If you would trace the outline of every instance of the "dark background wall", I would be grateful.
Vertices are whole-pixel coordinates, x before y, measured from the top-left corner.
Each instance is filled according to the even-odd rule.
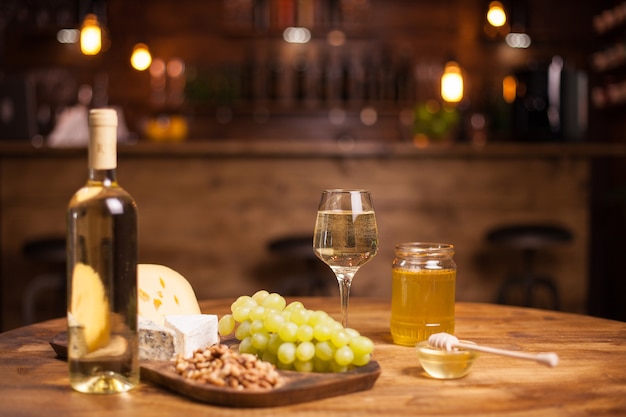
[[[312,41],[304,45],[286,44],[282,39],[283,26],[299,22],[277,23],[276,4],[298,4],[294,1],[184,0],[125,1],[118,0],[79,2],[74,0],[13,2],[5,0],[0,70],[6,74],[28,74],[39,81],[40,102],[49,102],[53,115],[75,100],[77,86],[84,83],[94,86],[96,102],[123,106],[131,130],[143,134],[146,118],[163,113],[180,113],[188,119],[192,139],[242,139],[335,140],[345,134],[358,140],[393,141],[410,139],[413,132],[399,121],[403,110],[411,112],[417,104],[438,97],[438,83],[445,61],[454,57],[463,68],[466,84],[466,97],[461,108],[466,121],[474,112],[486,116],[491,140],[511,137],[511,121],[502,119],[501,83],[504,76],[520,70],[547,64],[555,56],[562,57],[567,67],[587,72],[593,51],[604,47],[605,40],[593,31],[592,18],[614,2],[570,1],[566,10],[559,1],[516,1],[514,21],[521,21],[532,38],[531,49],[511,49],[504,44],[502,35],[487,34],[484,29],[487,0],[445,0],[437,1],[383,0],[349,1],[311,0]],[[182,103],[154,90],[148,71],[140,72],[131,69],[128,58],[136,42],[147,42],[154,57],[165,62],[180,58],[186,66],[187,93]],[[81,56],[77,45],[60,45],[55,39],[59,27],[77,27],[87,11],[97,11],[106,26],[110,43],[105,51],[94,57]],[[368,105],[378,111],[378,124],[364,128],[358,121],[359,112]],[[328,120],[328,109],[335,106],[347,111],[347,120],[339,127]],[[334,29],[341,29],[346,39],[342,46],[330,46],[327,36]],[[39,130],[46,134],[55,120],[43,118]]]

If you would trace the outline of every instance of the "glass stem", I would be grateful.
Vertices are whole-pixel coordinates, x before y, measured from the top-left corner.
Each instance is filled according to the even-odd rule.
[[[359,268],[338,268],[333,270],[338,280],[341,303],[341,322],[344,328],[347,328],[348,324],[348,309],[350,289],[352,280],[358,269]]]

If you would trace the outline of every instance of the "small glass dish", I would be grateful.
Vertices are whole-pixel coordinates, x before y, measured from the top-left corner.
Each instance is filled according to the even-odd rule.
[[[423,369],[432,377],[438,379],[452,379],[461,378],[468,374],[475,360],[480,355],[475,351],[456,349],[456,348],[451,351],[447,351],[436,348],[429,345],[427,340],[416,344],[416,352]],[[462,342],[474,345],[475,343],[467,341]]]

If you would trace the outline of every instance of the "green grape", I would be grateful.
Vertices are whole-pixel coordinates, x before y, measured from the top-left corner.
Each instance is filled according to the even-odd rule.
[[[275,352],[273,353],[266,350],[262,352],[261,359],[266,362],[273,363],[271,364],[276,364],[278,360]]]
[[[252,320],[262,320],[265,318],[266,314],[266,308],[262,306],[256,306],[251,309],[249,314],[249,318]]]
[[[277,333],[273,333],[269,335],[269,338],[267,346],[267,350],[272,353],[275,354],[277,353],[278,349],[283,342]]]
[[[302,309],[296,309],[291,311],[291,321],[297,324],[298,325],[302,325],[307,323],[311,315],[311,311],[304,308],[300,308]]]
[[[316,350],[315,345],[311,342],[302,342],[297,345],[296,350],[296,356],[297,360],[305,362],[311,361],[315,355]]]
[[[276,332],[284,325],[286,321],[280,312],[274,311],[268,311],[264,320],[263,323],[268,332]]]
[[[322,322],[314,326],[314,338],[318,341],[322,342],[325,341],[330,340],[331,336],[331,329],[326,323]]]
[[[356,366],[362,366],[366,365],[370,362],[371,358],[371,353],[366,353],[368,354],[358,355],[354,355],[354,360],[353,358],[352,364]]]
[[[293,301],[287,305],[284,297],[277,293],[270,293],[265,290],[259,290],[252,296],[240,296],[231,306],[231,314],[224,315],[218,322],[218,333],[223,336],[233,333],[240,342],[239,351],[256,355],[263,360],[271,363],[280,369],[296,370],[300,372],[344,372],[355,366],[364,366],[370,362],[374,346],[372,340],[360,334],[357,330],[344,327],[323,310],[308,310],[300,301]]]
[[[281,339],[285,342],[295,342],[297,339],[297,335],[298,327],[295,323],[287,322],[279,329],[278,333]]]
[[[302,302],[298,301],[294,301],[290,303],[285,307],[286,312],[287,311],[288,311],[292,312],[296,310],[304,309],[304,306]]]
[[[264,299],[261,305],[267,308],[279,311],[281,311],[285,308],[286,304],[286,300],[280,295],[276,293],[271,293]]]
[[[261,332],[263,333],[267,333],[263,320],[255,320],[251,322],[250,327],[250,333],[253,334]]]
[[[222,316],[218,322],[218,333],[222,336],[226,336],[232,333],[235,327],[235,320],[232,315],[228,314],[227,314],[223,316]]]
[[[240,307],[253,307],[257,305],[257,303],[252,297],[248,296],[240,296],[231,305],[231,312],[234,312],[234,310]]]
[[[354,354],[352,350],[349,346],[343,346],[336,350],[334,355],[334,359],[337,364],[341,366],[347,366],[352,363],[354,358]]]
[[[352,328],[345,328],[344,330],[348,335],[350,339],[360,336],[360,333],[356,330]]]
[[[258,333],[254,333],[251,337],[251,343],[254,347],[260,351],[263,351],[267,349],[269,339],[269,335],[267,333],[261,332],[256,332]]]
[[[290,311],[284,310],[281,312],[280,313],[283,318],[285,322],[291,321],[291,316],[292,312]]]
[[[350,344],[349,344],[353,351],[355,355],[362,355],[367,354],[372,352],[374,347],[373,342],[368,338],[364,336],[358,336],[350,340]]]
[[[296,359],[293,364],[295,370],[299,372],[313,372],[314,370],[314,365],[313,361],[301,361],[297,359]]]
[[[257,349],[253,346],[251,339],[251,337],[247,337],[242,340],[241,341],[239,345],[239,351],[242,353],[256,354],[257,353]]]
[[[332,334],[333,333],[345,331],[344,327],[343,327],[342,323],[339,322],[333,319],[331,319],[331,320],[328,324],[331,329]]]
[[[296,347],[294,343],[286,342],[279,347],[277,353],[277,357],[279,361],[285,364],[290,364],[294,362],[296,357]]]
[[[330,371],[330,361],[326,360],[323,360],[317,357],[314,357],[313,362],[313,367],[315,372],[319,372],[321,373]]]
[[[298,341],[303,342],[308,342],[312,340],[313,338],[314,332],[313,327],[307,324],[303,324],[298,327],[298,328],[296,336]]]
[[[315,310],[317,311],[313,311],[309,318],[308,323],[309,324],[314,327],[319,323],[327,322],[325,321],[329,319],[331,319],[330,318],[327,313],[321,310]]]
[[[315,352],[316,357],[324,361],[331,361],[334,357],[334,349],[331,344],[327,340],[322,342],[318,342],[315,347],[316,353]]]
[[[232,315],[235,321],[239,322],[240,323],[248,319],[251,311],[251,307],[247,306],[238,306],[232,310]]]
[[[251,321],[247,320],[239,324],[235,330],[235,337],[240,341],[247,337],[249,337],[251,333],[250,330]]]
[[[341,329],[343,330],[334,331],[331,336],[331,341],[335,347],[340,348],[348,344],[350,340],[350,338],[348,334],[345,330]]]
[[[337,373],[345,372],[348,370],[348,366],[346,365],[341,365],[339,364],[335,361],[331,361],[330,364],[330,371]]]
[[[255,302],[259,305],[261,305],[263,301],[269,294],[269,292],[265,290],[260,290],[256,292],[251,298],[255,300]]]

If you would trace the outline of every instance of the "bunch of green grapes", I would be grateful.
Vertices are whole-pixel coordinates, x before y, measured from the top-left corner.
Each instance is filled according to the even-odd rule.
[[[260,290],[252,296],[241,296],[231,306],[231,313],[219,318],[218,329],[221,336],[228,336],[234,331],[235,338],[239,340],[239,351],[256,355],[261,359],[275,365],[280,369],[308,372],[343,372],[369,363],[373,350],[373,341],[351,328],[345,328],[324,311],[306,309],[300,301],[294,301],[287,305],[285,298],[278,294]]]

